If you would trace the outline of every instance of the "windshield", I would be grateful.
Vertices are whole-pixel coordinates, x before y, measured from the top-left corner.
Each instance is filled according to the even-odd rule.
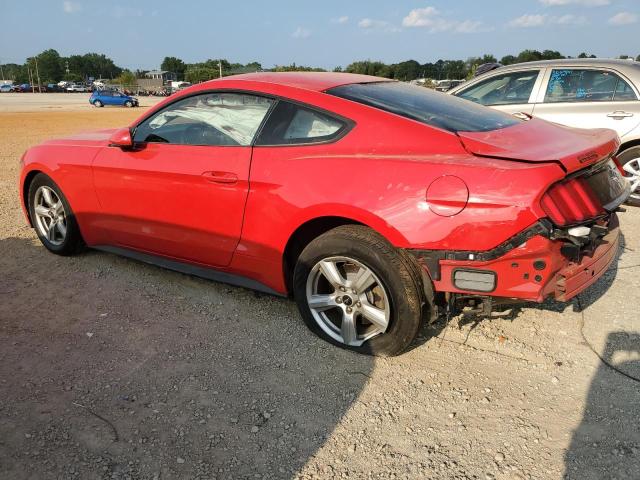
[[[431,126],[453,132],[478,132],[495,130],[515,125],[522,121],[510,115],[447,94],[434,91],[427,88],[399,82],[379,82],[375,83],[352,84],[331,88],[327,93],[409,118]]]

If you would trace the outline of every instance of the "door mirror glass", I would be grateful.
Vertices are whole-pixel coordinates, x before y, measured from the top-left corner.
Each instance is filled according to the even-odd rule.
[[[116,147],[125,148],[132,147],[133,145],[131,134],[129,128],[118,129],[110,138],[109,141],[109,145]]]

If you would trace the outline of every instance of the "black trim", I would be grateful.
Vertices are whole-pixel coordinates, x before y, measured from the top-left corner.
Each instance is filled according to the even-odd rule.
[[[186,274],[233,285],[270,294],[276,296],[284,297],[286,296],[257,281],[240,275],[236,275],[210,268],[170,259],[164,257],[119,247],[106,245],[91,247],[102,251],[122,256],[145,263]]]
[[[512,237],[496,247],[492,249],[484,251],[455,251],[407,249],[409,253],[416,257],[418,261],[424,265],[428,270],[433,280],[441,280],[440,264],[440,260],[477,261],[491,261],[503,256],[512,249],[516,248],[533,237],[540,235],[546,238],[550,238],[553,228],[551,222],[546,219],[542,219],[527,229]]]

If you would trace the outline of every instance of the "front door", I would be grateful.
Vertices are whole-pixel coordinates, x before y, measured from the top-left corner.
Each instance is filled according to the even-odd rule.
[[[270,99],[244,94],[215,92],[191,96],[173,103],[148,118],[134,129],[134,149],[124,150],[117,147],[105,148],[95,159],[93,165],[94,184],[102,210],[100,223],[111,235],[112,242],[116,245],[173,258],[215,266],[225,266],[229,264],[240,237],[245,204],[249,188],[249,173],[253,138],[272,103]]]

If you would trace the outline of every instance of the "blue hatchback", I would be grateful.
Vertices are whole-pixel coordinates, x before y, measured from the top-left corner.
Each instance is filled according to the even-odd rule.
[[[113,90],[95,90],[92,94],[89,100],[91,104],[97,107],[102,107],[106,105],[114,105],[130,107],[139,106],[138,99]]]

